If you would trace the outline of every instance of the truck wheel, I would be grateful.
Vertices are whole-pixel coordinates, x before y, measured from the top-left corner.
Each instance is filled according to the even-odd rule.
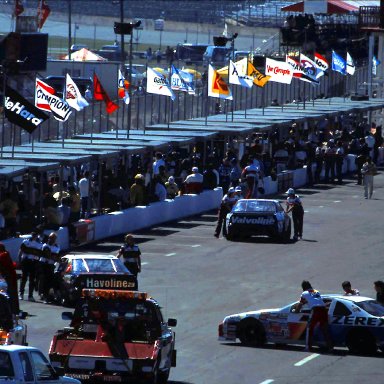
[[[377,347],[375,339],[373,335],[369,331],[365,330],[353,330],[347,335],[346,344],[350,352],[360,354],[372,354],[377,351]]]
[[[158,379],[157,384],[167,384],[170,373],[170,369],[165,370],[167,371],[158,371]]]
[[[265,331],[261,323],[257,320],[253,318],[247,318],[240,322],[239,327],[239,332],[238,336],[242,344],[249,346],[262,346],[266,340]]]

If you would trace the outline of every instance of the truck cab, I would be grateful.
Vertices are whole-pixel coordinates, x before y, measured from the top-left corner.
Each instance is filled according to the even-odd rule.
[[[60,367],[68,376],[79,379],[83,382],[93,382],[103,375],[104,381],[113,381],[144,380],[155,383],[165,383],[168,379],[171,367],[176,365],[175,334],[170,327],[175,326],[177,322],[174,318],[164,321],[159,304],[145,292],[116,290],[83,289],[81,298],[78,302],[74,312],[66,312],[62,314],[63,319],[71,320],[69,327],[60,330],[54,335],[49,352],[50,359],[54,367]]]
[[[0,383],[15,384],[44,384],[80,384],[80,381],[71,378],[59,376],[42,352],[39,349],[31,347],[27,347],[12,345],[14,346],[0,346]]]

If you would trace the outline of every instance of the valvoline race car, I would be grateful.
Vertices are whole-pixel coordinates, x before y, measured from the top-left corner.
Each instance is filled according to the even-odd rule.
[[[59,292],[62,304],[66,305],[70,305],[76,302],[81,296],[81,292],[83,288],[109,289],[130,290],[137,290],[138,286],[137,279],[124,265],[115,255],[89,254],[63,255],[59,266],[57,274],[61,276]]]
[[[384,307],[373,299],[360,296],[321,295],[328,309],[329,329],[334,346],[346,346],[352,353],[373,353],[379,348],[384,352]],[[243,344],[253,346],[260,346],[267,342],[279,344],[292,344],[305,345],[306,329],[310,314],[308,306],[304,305],[299,312],[296,312],[297,301],[284,307],[277,309],[267,309],[236,314],[228,316],[219,324],[218,331],[220,341],[235,341],[239,339]],[[325,345],[321,332],[317,326],[314,333],[314,342],[320,345]]]
[[[80,380],[84,383],[98,383],[109,382],[134,383],[143,382],[155,384],[163,384],[167,382],[171,368],[176,366],[175,334],[171,328],[177,324],[176,319],[169,319],[165,322],[162,315],[159,304],[145,292],[115,290],[83,289],[82,298],[78,301],[74,312],[63,312],[62,319],[71,319],[71,326],[58,331],[51,342],[49,354],[52,365],[56,368],[60,368],[66,375]]]
[[[233,207],[231,211],[226,217],[227,235],[227,240],[233,240],[238,237],[262,235],[285,241],[290,240],[291,228],[291,222],[290,218],[278,200],[264,199],[240,199]]]

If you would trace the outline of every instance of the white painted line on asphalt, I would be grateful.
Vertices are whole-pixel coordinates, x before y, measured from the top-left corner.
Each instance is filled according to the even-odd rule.
[[[176,253],[170,253],[165,255],[166,257],[170,257],[176,255]]]
[[[305,358],[294,364],[294,366],[298,367],[303,365],[312,360],[318,357],[319,356],[321,355],[319,354],[314,353],[309,356],[308,356]]]
[[[337,200],[332,202],[336,203],[340,203],[342,201]]]
[[[324,206],[319,206],[319,208],[324,208]]]
[[[199,247],[202,245],[198,244],[193,245],[190,247],[194,248]]]
[[[146,262],[142,262],[141,265],[148,265],[150,263]]]
[[[268,379],[264,381],[259,384],[269,384],[275,381],[272,379]]]
[[[304,210],[304,213],[308,213],[309,211],[308,210]]]

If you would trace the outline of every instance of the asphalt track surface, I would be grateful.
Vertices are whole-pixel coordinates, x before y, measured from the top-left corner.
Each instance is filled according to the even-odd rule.
[[[304,352],[303,348],[298,346],[280,347],[271,344],[261,348],[244,347],[237,343],[221,343],[217,341],[217,325],[225,315],[256,309],[280,307],[297,299],[301,292],[300,285],[303,279],[309,279],[314,287],[325,293],[341,293],[341,281],[348,280],[365,295],[374,296],[373,281],[383,278],[383,243],[382,214],[384,206],[384,174],[375,177],[375,188],[373,200],[363,199],[363,189],[350,178],[342,185],[321,185],[317,187],[299,189],[298,194],[302,197],[305,211],[303,240],[286,244],[277,244],[266,238],[256,238],[243,242],[229,242],[222,238],[217,239],[213,236],[217,213],[212,212],[159,226],[135,234],[142,251],[143,270],[139,278],[139,290],[147,291],[161,303],[165,317],[177,317],[176,344],[178,352],[177,367],[171,370],[170,384],[285,384],[296,383],[331,384],[383,382],[383,353],[379,352],[374,356],[350,355],[346,349],[338,349],[330,354]],[[30,345],[40,347],[47,353],[52,334],[67,323],[60,319],[61,307],[39,303],[22,302],[22,309],[32,314],[27,321]],[[123,239],[123,235],[77,250],[83,252],[116,253]]]

